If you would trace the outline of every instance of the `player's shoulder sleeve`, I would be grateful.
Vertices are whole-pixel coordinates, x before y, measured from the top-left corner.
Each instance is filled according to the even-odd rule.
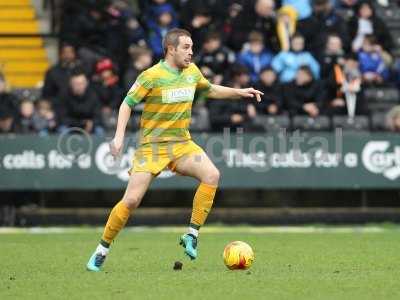
[[[197,66],[193,63],[192,62],[191,68],[192,66],[192,71],[194,74],[197,80],[196,89],[202,91],[200,92],[205,93],[209,91],[211,87],[211,83],[205,78]]]
[[[137,104],[145,98],[148,93],[149,93],[153,86],[153,75],[150,69],[144,71],[140,74],[139,75],[134,83],[128,92],[124,100],[127,104],[131,107]]]

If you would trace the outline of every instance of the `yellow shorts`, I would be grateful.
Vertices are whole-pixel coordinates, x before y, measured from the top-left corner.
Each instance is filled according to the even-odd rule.
[[[163,170],[167,168],[174,172],[176,167],[176,160],[184,156],[188,156],[203,153],[203,149],[191,140],[178,142],[172,142],[150,143],[142,145],[136,150],[132,162],[133,165],[129,172],[148,172],[157,175]]]

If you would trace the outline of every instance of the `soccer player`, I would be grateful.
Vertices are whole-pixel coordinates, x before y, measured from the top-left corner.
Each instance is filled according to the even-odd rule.
[[[99,271],[104,262],[109,250],[110,245],[125,224],[132,213],[139,205],[152,180],[166,167],[173,171],[185,176],[190,176],[198,179],[200,183],[194,196],[192,213],[188,232],[180,238],[180,243],[184,249],[184,253],[192,259],[197,259],[197,241],[200,227],[204,224],[212,206],[220,176],[219,171],[200,147],[192,141],[188,130],[191,119],[191,108],[195,93],[215,99],[255,98],[260,102],[262,93],[252,88],[237,89],[211,84],[203,76],[195,64],[191,62],[193,54],[192,48],[193,44],[190,33],[182,29],[172,29],[166,34],[163,44],[165,55],[165,59],[140,74],[120,106],[115,136],[110,145],[111,154],[116,158],[122,150],[126,126],[133,106],[141,101],[145,101],[144,109],[141,117],[139,145],[135,153],[129,181],[122,200],[115,205],[110,214],[99,244],[87,264],[87,269],[91,271]]]

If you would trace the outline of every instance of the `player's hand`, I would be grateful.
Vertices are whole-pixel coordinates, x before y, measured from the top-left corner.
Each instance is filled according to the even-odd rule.
[[[243,89],[238,89],[240,97],[248,98],[252,98],[256,97],[257,102],[261,102],[261,96],[265,94],[262,92],[253,88],[247,88]]]
[[[123,147],[123,139],[120,139],[115,137],[110,143],[110,151],[113,157],[116,158],[120,155]]]

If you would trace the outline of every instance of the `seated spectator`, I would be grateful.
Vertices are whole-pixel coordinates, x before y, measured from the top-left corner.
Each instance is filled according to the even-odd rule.
[[[231,33],[228,40],[229,46],[235,51],[240,51],[243,45],[248,39],[249,32],[256,31],[263,33],[264,37],[265,46],[273,51],[279,51],[280,48],[276,29],[275,2],[274,0],[255,0],[254,6],[244,5],[242,10],[239,13],[232,21],[232,27],[230,31]]]
[[[297,71],[295,80],[284,87],[284,94],[286,105],[291,115],[307,115],[311,117],[317,117],[320,113],[321,109],[323,105],[323,92],[321,84],[318,81],[314,80],[313,75],[309,67],[305,66],[301,66]]]
[[[93,78],[93,86],[100,100],[101,105],[103,109],[112,110],[118,108],[122,100],[123,92],[119,85],[119,78],[116,74],[115,66],[111,60],[106,58],[99,61],[96,65],[96,72]]]
[[[308,52],[304,50],[304,38],[299,34],[295,34],[292,39],[291,44],[291,51],[287,52],[281,52],[274,57],[272,61],[272,67],[277,74],[279,74],[279,78],[280,82],[285,83],[292,81],[296,76],[298,69],[302,66],[307,66],[311,69],[314,78],[318,79],[319,77],[320,68],[319,64],[312,55]]]
[[[307,48],[311,53],[317,57],[320,57],[325,46],[328,35],[333,33],[338,35],[342,39],[343,48],[347,51],[350,47],[350,37],[346,23],[342,17],[335,11],[331,0],[313,0],[313,12],[311,17],[298,24],[298,30],[305,37]]]
[[[156,22],[148,24],[149,28],[148,43],[153,52],[155,60],[162,58],[163,54],[163,49],[162,42],[167,32],[177,26],[174,22],[173,15],[173,8],[169,5],[163,5],[156,8],[154,12],[156,17]]]
[[[322,57],[320,57],[321,71],[321,78],[326,79],[334,70],[334,65],[343,65],[344,61],[344,57],[345,53],[342,44],[341,38],[337,34],[332,34],[328,36],[326,47],[324,51]]]
[[[60,46],[59,56],[59,60],[57,64],[53,66],[46,72],[43,89],[42,90],[42,97],[48,99],[53,100],[61,95],[66,90],[67,86],[65,83],[69,81],[72,70],[80,64],[76,54],[75,48],[72,44],[65,43]]]
[[[211,79],[212,83],[217,84],[221,84],[224,80],[228,71],[232,65],[235,61],[235,56],[234,52],[229,49],[222,44],[221,36],[215,32],[209,34],[206,38],[201,50],[196,58],[197,64],[204,76]]]
[[[270,115],[276,115],[280,113],[282,109],[282,102],[283,94],[282,87],[277,81],[277,76],[272,68],[269,67],[262,70],[260,74],[260,79],[256,85],[256,88],[264,93],[261,97],[262,101],[256,105],[257,111],[261,115],[265,114]]]
[[[242,128],[247,131],[255,130],[254,120],[256,116],[256,109],[253,103],[244,101],[229,100],[227,101],[208,101],[207,103],[209,111],[211,127],[213,131],[221,131],[225,128],[233,129]],[[247,69],[241,66],[235,66],[232,71],[232,81],[227,85],[237,88],[243,88],[250,85],[250,76]]]
[[[55,114],[49,101],[42,99],[34,103],[32,100],[25,99],[21,101],[18,122],[16,128],[17,132],[24,134],[34,133],[38,133],[40,135],[46,135],[50,133],[55,132],[57,125],[55,118]]]
[[[395,106],[389,111],[386,117],[386,125],[389,131],[400,133],[400,106]]]
[[[17,104],[17,100],[15,96],[7,91],[7,85],[4,76],[0,72],[0,133],[7,133],[13,131],[15,123],[15,119],[17,115],[18,111]]]
[[[295,34],[296,30],[296,24],[298,20],[303,20],[308,18],[311,16],[312,10],[310,0],[282,0],[282,7],[278,11],[278,15],[277,30],[281,48],[281,51],[289,51],[290,47],[290,41],[291,37]]]
[[[36,101],[36,112],[34,116],[34,125],[37,132],[42,135],[47,135],[47,134],[55,132],[56,129],[58,124],[55,118],[55,112],[54,112],[50,101],[43,99],[39,99],[41,100]]]
[[[363,44],[363,41],[366,36],[372,34],[376,37],[377,41],[386,51],[390,51],[393,47],[393,41],[389,31],[384,22],[380,18],[375,15],[374,9],[370,1],[359,1],[358,5],[355,6],[355,15],[349,22],[349,30],[352,41],[352,48],[355,53],[360,50]]]
[[[119,84],[119,78],[116,74],[115,67],[113,63],[110,59],[106,58],[107,59],[100,60],[96,65],[96,73],[93,79],[93,87],[96,92],[101,104],[101,110],[102,122],[106,128],[110,129],[115,127],[116,123],[116,113],[123,98],[123,91]]]
[[[177,14],[173,5],[167,0],[151,0],[145,2],[143,9],[145,23],[147,28],[150,29],[158,26],[159,20],[160,12],[168,11],[170,13],[171,21],[171,27],[173,28],[178,26],[178,21]]]
[[[362,47],[358,54],[359,67],[362,74],[363,83],[369,85],[380,85],[384,84],[384,81],[388,79],[389,75],[389,71],[385,64],[383,50],[381,46],[376,43],[375,37],[371,35],[368,35],[364,38]]]
[[[61,96],[60,103],[57,108],[60,120],[64,127],[60,129],[62,131],[66,129],[66,127],[78,127],[83,129],[88,133],[103,134],[103,129],[101,126],[101,120],[100,115],[101,103],[96,93],[89,85],[88,79],[82,70],[76,70],[71,76],[69,83],[69,88],[65,94]]]
[[[17,132],[23,134],[27,134],[36,132],[34,121],[35,107],[33,101],[26,99],[25,99],[21,101],[19,111],[19,115],[17,127]]]
[[[240,54],[238,58],[237,63],[244,65],[250,72],[250,77],[252,82],[258,81],[260,71],[264,68],[270,66],[271,62],[273,58],[273,53],[264,47],[264,42],[262,34],[258,32],[252,32],[249,36],[249,49],[244,51]]]
[[[14,132],[15,122],[15,115],[11,112],[9,110],[5,110],[0,108],[0,134],[3,134],[10,133]]]
[[[152,53],[150,49],[143,47],[135,46],[137,47],[131,47],[129,51],[130,55],[130,62],[124,76],[124,90],[127,92],[131,87],[140,73],[151,66],[152,62]]]
[[[210,9],[205,6],[201,6],[193,12],[193,17],[189,23],[183,25],[191,34],[194,42],[193,48],[195,52],[199,51],[208,33],[216,30],[216,25],[213,18],[213,13]]]

